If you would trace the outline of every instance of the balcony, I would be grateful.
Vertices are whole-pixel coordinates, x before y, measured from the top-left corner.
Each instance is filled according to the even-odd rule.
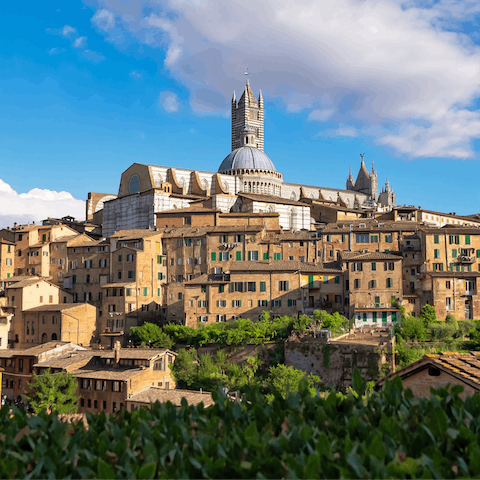
[[[213,280],[211,281],[230,282],[230,274],[222,273],[215,273],[217,274],[213,274],[211,278]]]
[[[467,264],[471,264],[475,262],[475,257],[471,256],[468,256],[462,255],[457,258],[457,263]]]
[[[403,245],[403,250],[406,251],[420,251],[420,245]]]

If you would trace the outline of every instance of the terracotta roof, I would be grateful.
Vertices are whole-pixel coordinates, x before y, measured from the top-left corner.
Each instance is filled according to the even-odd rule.
[[[48,311],[56,311],[56,312],[78,307],[82,305],[91,305],[87,303],[84,304],[80,303],[63,303],[61,304],[49,304],[36,307],[24,310],[24,312]]]
[[[472,271],[463,272],[451,271],[448,270],[444,271],[427,271],[426,274],[433,277],[443,277],[441,278],[448,277],[463,278],[480,277],[480,272],[476,272]]]
[[[410,221],[386,221],[370,219],[360,219],[358,220],[344,220],[334,223],[330,223],[319,232],[323,235],[328,234],[348,234],[350,231],[350,225],[351,225],[353,233],[368,233],[371,229],[377,232],[410,231],[416,231],[424,224]],[[365,227],[359,227],[360,224],[365,225]]]
[[[281,232],[274,234],[269,234],[259,243],[263,244],[278,243],[282,242],[291,241],[307,241],[316,239],[316,232],[308,230],[300,230],[296,232],[291,232],[289,231],[285,232]]]
[[[229,268],[231,272],[236,271],[283,271],[316,272],[334,273],[337,274],[343,271],[339,268],[326,267],[323,263],[309,263],[297,261],[288,261],[280,260],[278,261],[269,262],[259,261],[246,261],[232,262]]]
[[[114,288],[118,287],[122,288],[126,286],[131,285],[135,283],[135,280],[134,280],[130,282],[116,283],[109,283],[102,286],[100,287],[103,288]]]
[[[51,241],[51,243],[61,243],[68,242],[83,234],[78,234],[76,235],[70,235],[57,238]]]
[[[13,242],[11,242],[5,239],[0,237],[0,244],[15,245],[15,243]]]
[[[470,234],[475,235],[480,235],[480,229],[476,227],[468,226],[453,226],[449,225],[444,227],[420,227],[419,230],[425,233],[431,234],[446,235]]]
[[[73,348],[71,349],[87,350],[83,347],[79,347],[71,342],[55,341],[51,341],[49,342],[24,349],[21,355],[26,356],[35,356],[43,353],[47,351],[52,350],[58,347],[65,347],[70,346]],[[62,354],[67,352],[63,351]]]
[[[157,402],[163,403],[170,402],[174,405],[180,407],[182,399],[185,398],[188,404],[188,405],[195,406],[201,403],[206,407],[214,404],[213,398],[211,393],[180,389],[163,389],[156,387],[150,387],[131,396],[127,401],[149,404]]]
[[[88,378],[92,379],[105,380],[124,381],[129,379],[139,374],[145,370],[144,368],[132,367],[128,367],[126,368],[122,366],[118,368],[113,368],[113,366],[110,368],[101,367],[97,368],[83,368],[69,372],[74,376],[78,378]]]
[[[238,197],[243,197],[250,200],[258,202],[280,204],[301,206],[310,207],[310,205],[306,203],[280,197],[272,195],[268,195],[249,193],[238,193]]]
[[[129,230],[121,230],[114,233],[110,238],[115,238],[119,240],[119,241],[124,240],[131,240],[149,237],[150,236],[158,235],[159,231],[148,229],[133,229]]]
[[[20,281],[6,287],[8,289],[14,289],[27,287],[35,284],[45,280],[41,278],[36,278],[32,279],[28,279]]]
[[[120,351],[120,359],[134,359],[151,360],[163,354],[168,353],[175,356],[178,354],[168,349],[162,348],[158,349],[152,348],[121,348]],[[99,356],[102,358],[115,358],[115,349],[111,350],[102,350]]]
[[[16,276],[9,277],[9,278],[5,280],[12,283],[17,282],[19,282],[24,280],[28,280],[39,279],[41,278],[35,275],[18,275]]]
[[[402,256],[389,253],[377,252],[365,252],[367,253],[359,252],[354,252],[340,251],[340,256],[342,260],[392,260],[397,261],[402,260]]]
[[[0,349],[0,358],[10,358],[14,357],[18,355],[22,356],[24,351],[26,350],[22,349],[17,349],[3,348],[5,349]]]
[[[68,245],[69,248],[91,247],[94,247],[101,243],[101,240],[92,240],[90,241],[83,242],[76,244]]]
[[[393,379],[397,375],[403,378],[407,378],[428,367],[433,366],[452,375],[468,384],[479,392],[480,390],[480,352],[472,352],[467,353],[451,352],[447,352],[436,354],[427,354],[419,360],[404,368],[378,381],[376,385],[383,385],[385,378]]]
[[[89,350],[87,351],[72,351],[60,356],[47,359],[38,363],[34,365],[34,367],[51,368],[61,368],[63,369],[81,362],[85,362],[85,364],[92,358],[95,356],[98,356],[98,350]]]

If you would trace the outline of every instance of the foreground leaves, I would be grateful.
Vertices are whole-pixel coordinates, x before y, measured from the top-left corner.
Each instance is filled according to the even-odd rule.
[[[410,391],[404,391],[398,378],[386,384],[384,391],[363,398],[355,389],[346,395],[332,393],[312,398],[307,385],[285,398],[277,394],[270,403],[255,388],[246,393],[242,402],[231,401],[220,392],[214,394],[217,403],[208,409],[187,406],[186,402],[178,409],[169,403],[152,405],[152,410],[122,411],[115,416],[88,415],[89,430],[85,431],[81,424],[72,425],[60,423],[55,415],[28,416],[22,411],[5,406],[0,411],[0,478],[9,478],[333,478],[478,478],[480,470],[480,396],[469,397],[464,403],[458,396],[460,388],[437,390],[430,400],[414,399]],[[362,388],[357,378],[356,387]]]

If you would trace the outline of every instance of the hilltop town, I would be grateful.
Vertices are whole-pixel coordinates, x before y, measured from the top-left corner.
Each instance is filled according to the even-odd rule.
[[[373,166],[368,172],[362,155],[356,180],[349,172],[344,189],[288,183],[264,151],[264,102],[261,92],[256,99],[248,82],[240,99],[232,98],[232,148],[215,173],[135,163],[121,174],[118,193],[88,193],[85,220],[47,218],[41,224],[15,225],[0,231],[0,366],[4,369],[2,393],[9,399],[23,399],[33,372],[70,372],[78,379],[79,411],[115,411],[160,399],[178,399],[188,394],[175,388],[175,380],[168,366],[174,363],[178,352],[168,348],[132,349],[131,329],[148,323],[181,325],[194,328],[246,318],[258,322],[267,311],[271,318],[313,316],[315,311],[337,312],[350,321],[341,338],[329,339],[330,333],[318,331],[311,338],[289,338],[285,346],[285,362],[345,388],[351,383],[351,369],[345,368],[353,350],[362,350],[365,356],[364,374],[378,380],[380,370],[370,371],[368,358],[390,366],[383,373],[395,371],[393,328],[406,315],[419,316],[425,305],[433,306],[438,321],[453,316],[457,321],[480,318],[480,303],[476,285],[480,272],[480,215],[463,216],[427,210],[411,205],[396,206],[395,194],[388,181],[378,193],[378,174]],[[330,365],[318,352],[328,343],[337,349]],[[308,343],[314,360],[298,360]],[[194,393],[193,403],[205,400],[201,393]]]

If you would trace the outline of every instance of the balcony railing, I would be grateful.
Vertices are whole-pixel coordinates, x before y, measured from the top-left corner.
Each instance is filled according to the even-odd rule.
[[[475,261],[475,257],[471,256],[468,256],[462,255],[458,257],[457,262],[460,263],[474,263]]]

